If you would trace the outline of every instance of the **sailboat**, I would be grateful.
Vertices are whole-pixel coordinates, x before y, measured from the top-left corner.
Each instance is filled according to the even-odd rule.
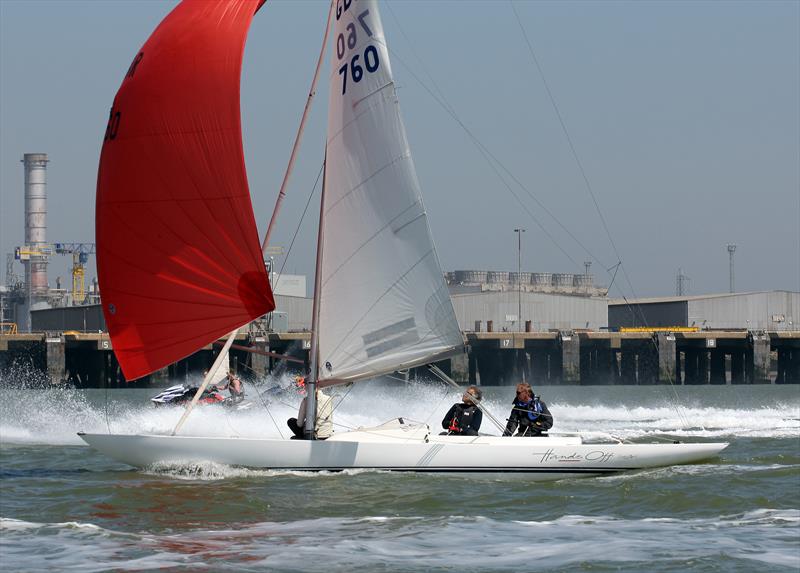
[[[426,424],[398,418],[379,426],[337,433],[325,440],[313,440],[315,388],[360,382],[390,372],[431,363],[462,350],[464,343],[435,250],[398,103],[385,37],[376,0],[333,0],[326,35],[332,30],[327,146],[318,235],[307,418],[307,440],[262,439],[165,435],[78,434],[94,449],[132,466],[209,461],[238,466],[279,470],[337,471],[354,469],[517,476],[538,480],[597,475],[698,461],[717,455],[726,443],[584,444],[579,436],[506,438],[494,435],[460,436],[440,435]],[[264,0],[230,0],[213,3],[185,0],[168,15],[135,58],[115,100],[101,157],[98,184],[98,264],[106,316],[114,348],[126,377],[139,377],[201,347],[274,307],[260,256],[241,153],[241,131],[238,122],[238,78],[247,27]],[[138,260],[131,256],[131,234],[150,233],[152,249]],[[131,230],[130,211],[140,219],[164,225],[144,230]],[[221,214],[227,219],[211,233],[208,229]]]

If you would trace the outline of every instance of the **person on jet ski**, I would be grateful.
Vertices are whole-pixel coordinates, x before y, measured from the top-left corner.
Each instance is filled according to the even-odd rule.
[[[442,426],[446,431],[441,434],[450,435],[477,436],[482,420],[482,412],[477,405],[480,401],[482,397],[482,391],[476,386],[469,386],[462,397],[462,402],[454,404],[442,420]]]
[[[512,406],[512,410],[503,436],[513,436],[515,430],[518,430],[516,436],[547,436],[546,431],[553,427],[553,418],[546,405],[539,397],[535,396],[530,385],[526,383],[517,384],[516,397]]]
[[[217,386],[218,391],[222,391],[226,389],[230,391],[230,396],[229,400],[233,403],[241,402],[244,398],[244,391],[243,386],[239,378],[235,374],[233,370],[230,370],[227,375],[226,380],[221,386]]]

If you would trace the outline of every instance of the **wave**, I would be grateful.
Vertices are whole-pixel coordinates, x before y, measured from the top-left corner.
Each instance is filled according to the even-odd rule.
[[[483,516],[399,517],[378,515],[358,518],[324,518],[283,522],[260,522],[236,529],[199,530],[177,533],[121,533],[89,523],[68,522],[47,524],[0,518],[6,567],[28,571],[77,570],[87,572],[113,570],[124,571],[164,568],[206,567],[221,571],[283,570],[288,571],[342,571],[383,568],[394,570],[449,570],[468,557],[470,570],[532,570],[564,567],[649,569],[667,567],[689,570],[705,562],[731,566],[794,570],[800,567],[794,533],[800,522],[800,509],[762,509],[741,513],[691,519],[657,518],[625,519],[608,516],[565,515],[553,520],[500,520]],[[37,555],[47,554],[47,564],[32,554],[35,547]]]
[[[335,472],[320,471],[316,472],[295,470],[262,470],[231,466],[209,461],[201,462],[177,463],[155,463],[142,471],[146,474],[166,477],[193,482],[202,481],[218,481],[232,479],[240,479],[265,478],[289,476],[323,479],[327,477],[339,478],[341,476],[351,476],[376,473],[390,473],[385,470],[363,469],[351,469]]]

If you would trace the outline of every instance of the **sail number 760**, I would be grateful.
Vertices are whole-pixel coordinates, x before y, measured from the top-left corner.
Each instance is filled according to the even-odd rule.
[[[373,45],[369,45],[365,50],[363,56],[364,67],[359,63],[361,55],[356,53],[349,63],[346,62],[339,70],[339,74],[342,78],[342,96],[346,93],[347,86],[348,68],[351,79],[355,83],[360,82],[364,75],[364,70],[370,73],[375,72],[379,67],[380,63],[377,48]]]

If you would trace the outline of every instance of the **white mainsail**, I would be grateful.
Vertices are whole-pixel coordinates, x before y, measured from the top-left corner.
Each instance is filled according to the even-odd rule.
[[[429,362],[464,344],[434,246],[398,104],[380,17],[375,0],[338,0],[335,11],[329,104],[319,318],[319,379],[354,380]]]

